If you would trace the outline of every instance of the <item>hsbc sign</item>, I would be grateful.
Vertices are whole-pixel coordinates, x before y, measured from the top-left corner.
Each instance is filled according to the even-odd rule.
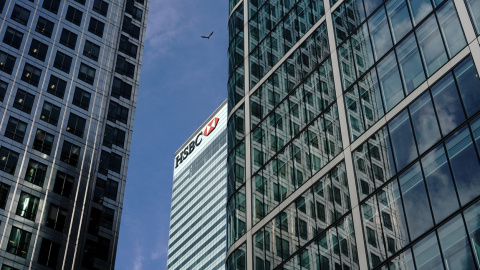
[[[204,131],[199,133],[194,140],[193,140],[176,156],[175,161],[175,168],[177,168],[179,164],[180,164],[194,151],[196,147],[200,145],[204,136],[208,136],[215,128],[218,124],[219,118],[213,118],[207,125],[204,130]]]

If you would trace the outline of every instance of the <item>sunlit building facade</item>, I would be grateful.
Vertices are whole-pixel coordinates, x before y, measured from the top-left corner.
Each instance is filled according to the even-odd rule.
[[[226,269],[480,269],[480,83],[477,71],[480,67],[480,0],[474,0],[324,0],[230,0],[229,34],[227,232]]]
[[[131,140],[149,0],[0,0],[0,236],[0,269],[114,269],[116,252]]]
[[[227,100],[193,133],[193,135],[176,151],[174,159],[174,166],[168,249],[167,269],[225,269],[226,239],[226,214],[225,210],[226,198],[227,166],[226,162],[227,148]]]

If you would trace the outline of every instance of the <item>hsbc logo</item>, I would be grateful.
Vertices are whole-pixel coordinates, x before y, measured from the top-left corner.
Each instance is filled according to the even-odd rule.
[[[175,168],[177,168],[179,164],[180,164],[193,152],[195,148],[201,144],[203,136],[208,136],[216,127],[218,123],[219,119],[220,118],[213,118],[207,125],[204,130],[203,133],[201,132],[196,136],[195,140],[193,140],[176,156],[175,161]]]
[[[213,119],[212,119],[206,127],[203,134],[206,136],[208,136],[215,128],[219,120],[219,118],[215,118]]]

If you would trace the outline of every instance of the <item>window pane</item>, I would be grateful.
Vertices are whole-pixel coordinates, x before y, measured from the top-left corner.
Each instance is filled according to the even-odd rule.
[[[439,140],[441,139],[440,129],[439,129],[437,120],[433,106],[429,92],[428,91],[425,93],[413,103],[409,107],[417,143],[420,154],[424,152]]]
[[[408,0],[409,6],[410,6],[410,10],[413,16],[413,21],[415,25],[416,25],[432,11],[432,6],[430,2],[430,0]]]
[[[389,20],[390,18],[390,24],[392,28],[393,37],[395,43],[399,41],[412,29],[412,25],[407,5],[405,0],[389,0],[386,4]]]
[[[439,228],[438,233],[445,263],[447,269],[475,269],[475,265],[473,260],[469,242],[467,237],[462,217],[461,215],[457,215],[454,219],[450,220],[450,221]]]
[[[416,37],[412,34],[398,46],[396,51],[400,65],[400,68],[404,82],[405,87],[408,94],[418,87],[420,84],[424,82],[426,78],[415,38]]]
[[[404,98],[404,93],[397,64],[395,57],[395,53],[393,51],[387,56],[377,65],[377,69],[379,77],[380,84],[382,91],[385,106],[385,110],[389,111],[396,105]]]
[[[440,33],[435,16],[432,16],[424,22],[416,31],[418,40],[419,41],[422,57],[426,65],[427,75],[430,76],[436,71],[448,60]],[[414,2],[420,2],[424,1],[415,0]],[[430,3],[426,4],[430,6]]]
[[[468,58],[458,65],[454,70],[455,75],[458,86],[467,115],[471,116],[475,113],[480,109],[480,85],[476,68],[473,62],[472,63],[472,58]]]
[[[374,47],[375,57],[377,60],[387,52],[393,45],[391,37],[387,19],[384,8],[380,8],[369,20],[368,23],[372,39],[373,47]]]
[[[477,202],[464,211],[465,220],[466,222],[467,228],[469,232],[469,236],[472,242],[474,254],[475,254],[477,265],[479,265],[480,259],[480,202]]]
[[[468,127],[464,127],[453,136],[446,141],[447,150],[452,168],[453,174],[460,198],[461,204],[465,205],[480,194],[480,185],[478,185],[480,178],[480,165],[475,151]]]
[[[388,124],[396,163],[399,171],[411,162],[418,156],[415,142],[412,129],[410,122],[409,116],[407,110],[405,110],[393,119]]]
[[[442,259],[440,255],[439,249],[435,232],[433,232],[425,238],[421,240],[421,241],[414,245],[413,249],[416,265],[418,270],[444,269],[442,263]]]
[[[442,32],[450,58],[454,56],[462,49],[466,46],[466,42],[461,25],[454,6],[453,1],[447,1],[437,12],[438,18]]]
[[[406,215],[412,241],[433,226],[433,222],[424,182],[420,167],[417,163],[400,176],[399,179],[402,192]]]
[[[457,198],[454,184],[445,152],[444,147],[441,145],[427,155],[422,160],[422,164],[430,197],[432,208],[436,223],[440,222],[460,207]]]
[[[457,89],[454,82],[452,75],[448,74],[431,88],[435,106],[438,117],[440,124],[441,130],[444,136],[451,132],[455,128],[461,123],[465,120],[465,117]]]

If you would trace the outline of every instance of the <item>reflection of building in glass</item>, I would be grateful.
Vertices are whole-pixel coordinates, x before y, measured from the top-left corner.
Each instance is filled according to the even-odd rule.
[[[0,222],[0,269],[114,269],[134,118],[149,1],[139,0],[112,1],[106,0],[20,0],[10,1],[0,0],[0,107]]]
[[[170,224],[167,269],[225,269],[225,249],[226,245],[225,230],[226,221],[225,208],[227,169],[226,158],[227,144],[227,101],[225,101],[193,135],[179,149],[175,154],[174,163],[174,174]],[[243,206],[246,200],[243,196]]]
[[[480,172],[479,151],[480,141],[480,85],[475,62],[480,63],[479,44],[475,33],[479,34],[480,1],[476,0],[455,1],[405,0],[372,1],[360,0],[329,1],[231,0],[230,33],[230,50],[243,46],[230,69],[229,89],[236,89],[237,96],[229,90],[227,236],[227,269],[477,269],[480,265],[478,228],[480,191],[478,183]],[[240,70],[243,81],[234,80]],[[241,35],[242,43],[235,42]]]

